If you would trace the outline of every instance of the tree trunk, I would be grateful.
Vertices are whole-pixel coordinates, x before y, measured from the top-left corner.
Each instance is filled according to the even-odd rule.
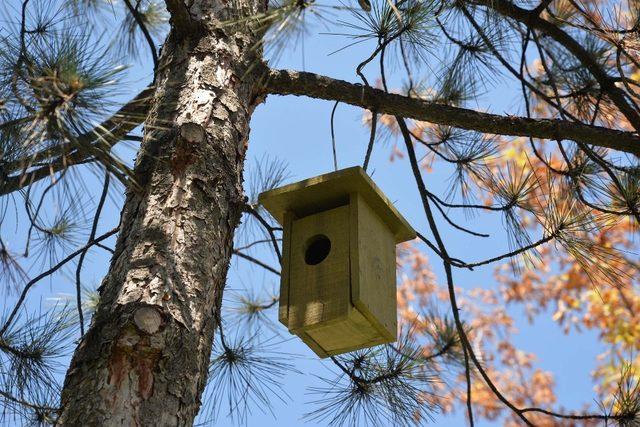
[[[129,190],[122,214],[120,233],[109,271],[100,288],[100,302],[89,329],[77,347],[65,380],[61,399],[62,409],[58,424],[76,426],[173,426],[191,425],[200,407],[200,397],[205,386],[211,348],[232,249],[234,230],[239,222],[243,206],[242,173],[249,132],[249,121],[256,102],[258,76],[250,70],[261,60],[257,35],[244,26],[215,28],[215,23],[238,15],[235,10],[256,14],[261,6],[249,4],[252,0],[234,2],[195,0],[188,16],[181,0],[172,9],[172,30],[162,49],[151,111],[145,123],[145,133],[134,171],[138,187]],[[186,23],[198,26],[198,30],[179,28]],[[176,17],[175,8],[184,8],[185,16]]]

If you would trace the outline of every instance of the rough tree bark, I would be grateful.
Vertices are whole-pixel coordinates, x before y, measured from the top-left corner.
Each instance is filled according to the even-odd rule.
[[[182,0],[167,1],[172,15],[172,30],[162,49],[155,90],[145,128],[145,135],[134,170],[138,188],[129,190],[122,214],[120,234],[109,271],[100,288],[100,302],[89,329],[76,349],[64,383],[59,425],[124,426],[162,426],[191,425],[200,407],[200,397],[205,385],[214,331],[232,248],[232,238],[243,208],[242,173],[249,132],[249,119],[258,100],[257,86],[258,76],[252,67],[261,60],[257,44],[259,36],[244,26],[216,28],[215,23],[245,13],[259,13],[264,4],[253,1],[190,0],[188,10]]]

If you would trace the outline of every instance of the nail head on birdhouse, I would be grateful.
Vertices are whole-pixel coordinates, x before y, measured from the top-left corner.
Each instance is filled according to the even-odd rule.
[[[395,341],[397,332],[396,273],[395,244],[415,238],[417,234],[361,167],[352,167],[312,178],[265,192],[259,195],[259,201],[283,227],[283,250],[279,313],[279,320],[294,334],[298,336],[321,358]]]

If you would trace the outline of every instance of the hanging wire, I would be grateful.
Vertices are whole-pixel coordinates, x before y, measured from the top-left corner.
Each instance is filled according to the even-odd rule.
[[[332,146],[333,154],[334,170],[338,170],[337,158],[336,149],[335,133],[334,124],[334,119],[336,110],[339,103],[339,101],[336,101],[332,110],[331,115],[330,123],[331,125],[331,130]]]
[[[370,137],[363,165],[363,168],[366,173],[372,152],[376,134],[377,116],[377,109],[373,109],[371,112],[372,116],[371,121],[371,128]]]

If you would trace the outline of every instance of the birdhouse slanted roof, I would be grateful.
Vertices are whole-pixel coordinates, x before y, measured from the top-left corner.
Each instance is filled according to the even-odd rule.
[[[397,243],[410,240],[416,237],[415,231],[371,179],[361,167],[357,166],[318,176],[262,193],[259,197],[259,201],[274,217],[279,223],[284,224],[284,213],[288,211],[293,213],[298,217],[303,217],[344,205],[349,204],[349,194],[354,193],[360,194],[369,205],[380,217],[393,233]]]

